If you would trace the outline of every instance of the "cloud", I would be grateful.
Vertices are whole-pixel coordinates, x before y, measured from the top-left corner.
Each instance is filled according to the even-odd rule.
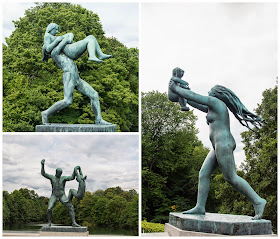
[[[78,165],[82,168],[84,175],[88,175],[87,182],[87,190],[94,191],[111,187],[120,186],[125,189],[138,189],[139,177],[139,144],[137,135],[55,135],[4,135],[3,140],[3,190],[12,191],[24,187],[36,190],[39,195],[49,196],[50,192],[50,186],[48,180],[41,176],[41,160],[45,157],[45,171],[49,174],[54,175],[56,168],[60,167],[63,171],[63,175],[72,175],[74,167]],[[66,192],[71,188],[77,188],[78,183],[74,180],[66,184]]]

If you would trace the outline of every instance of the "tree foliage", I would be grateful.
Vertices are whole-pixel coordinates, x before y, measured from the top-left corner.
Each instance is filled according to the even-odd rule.
[[[278,87],[276,85],[275,88],[266,90],[263,93],[263,98],[262,103],[257,106],[256,113],[259,115],[267,122],[257,133],[251,131],[247,131],[241,134],[245,146],[244,148],[246,159],[241,166],[241,170],[237,172],[241,177],[245,179],[259,195],[267,200],[267,204],[265,208],[263,218],[267,219],[272,221],[273,229],[276,233],[277,227],[277,91]],[[254,209],[251,203],[242,195],[238,193],[228,184],[223,179],[222,175],[218,175],[215,179],[221,186],[216,190],[217,198],[221,201],[220,212],[225,213],[241,214],[250,215],[254,215]]]
[[[116,124],[119,131],[138,131],[138,49],[126,47],[115,38],[106,38],[98,15],[80,6],[69,3],[37,3],[36,6],[25,11],[25,16],[18,21],[14,21],[15,29],[11,36],[6,39],[7,46],[3,44],[3,131],[34,131],[35,125],[41,124],[41,111],[45,110],[59,100],[63,100],[62,72],[50,58],[48,62],[42,62],[42,51],[44,32],[49,23],[54,22],[61,26],[60,35],[71,31],[75,36],[74,41],[78,41],[89,35],[94,35],[98,41],[104,53],[112,54],[113,58],[107,60],[101,64],[89,62],[87,54],[75,61],[80,72],[80,77],[89,83],[99,94],[103,119]],[[75,91],[72,105],[50,117],[50,122],[81,124],[94,122],[94,115],[87,97]]]
[[[87,191],[83,199],[79,201],[74,197],[72,201],[76,215],[76,221],[80,224],[87,226],[103,226],[115,228],[122,228],[131,229],[137,231],[138,229],[138,193],[134,190],[125,191],[119,187],[114,188],[109,188],[104,191],[102,190],[98,190],[93,193]],[[45,222],[47,221],[47,207],[49,198],[43,197],[39,197],[33,190],[23,189],[13,191],[10,195],[7,191],[3,191],[3,224],[14,223]],[[59,202],[56,205],[53,210],[53,223],[66,224],[71,225],[71,221],[68,210],[64,205]]]
[[[197,137],[198,130],[194,127],[196,118],[192,111],[186,112],[181,112],[179,105],[169,101],[166,94],[152,91],[142,95],[142,216],[149,221],[162,223],[168,221],[168,215],[170,211],[180,211],[189,209],[195,205],[196,201],[198,174],[200,168],[209,150],[203,146]],[[215,204],[214,199],[213,202],[208,210],[214,210]],[[210,200],[215,196],[211,190],[210,195]]]

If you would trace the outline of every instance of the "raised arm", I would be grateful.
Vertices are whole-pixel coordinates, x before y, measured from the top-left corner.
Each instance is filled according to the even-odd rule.
[[[48,179],[51,179],[51,175],[50,175],[46,173],[44,168],[45,160],[44,158],[41,162],[41,175]]]
[[[72,175],[70,176],[65,176],[62,178],[66,181],[70,181],[75,179],[75,170],[74,168]]]
[[[210,97],[206,96],[203,96],[194,92],[190,90],[184,89],[180,87],[176,84],[174,82],[169,86],[172,91],[176,93],[182,97],[188,99],[186,100],[191,101],[201,105],[208,106],[212,103],[209,100]]]
[[[208,106],[203,105],[192,101],[190,100],[189,99],[187,103],[193,107],[203,112],[207,113],[208,111]]]

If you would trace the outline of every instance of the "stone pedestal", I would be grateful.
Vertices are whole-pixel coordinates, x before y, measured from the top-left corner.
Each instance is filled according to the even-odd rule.
[[[50,226],[52,227],[44,226],[46,227],[42,227],[40,232],[40,236],[53,236],[57,237],[64,236],[70,236],[74,237],[79,236],[88,236],[89,234],[88,230],[87,232],[87,227],[81,227],[63,226]]]
[[[36,125],[35,130],[35,132],[116,132],[117,130],[117,125],[113,124],[112,125],[92,124],[68,124],[54,123],[50,123],[52,124],[40,125]]]
[[[169,225],[173,226],[170,230],[167,225],[168,233],[172,236],[176,234],[176,236],[182,236],[184,231],[191,231],[195,232],[216,234],[229,235],[272,235],[272,226],[270,220],[252,220],[252,217],[239,215],[208,213],[204,215],[196,215],[177,213],[169,213]],[[183,232],[173,232],[173,235],[172,235],[172,231],[174,228],[183,231]]]

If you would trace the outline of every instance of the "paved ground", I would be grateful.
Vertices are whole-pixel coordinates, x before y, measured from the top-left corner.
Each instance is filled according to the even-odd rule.
[[[169,234],[167,232],[163,232],[161,233],[143,233],[142,232],[141,237],[169,237]]]

